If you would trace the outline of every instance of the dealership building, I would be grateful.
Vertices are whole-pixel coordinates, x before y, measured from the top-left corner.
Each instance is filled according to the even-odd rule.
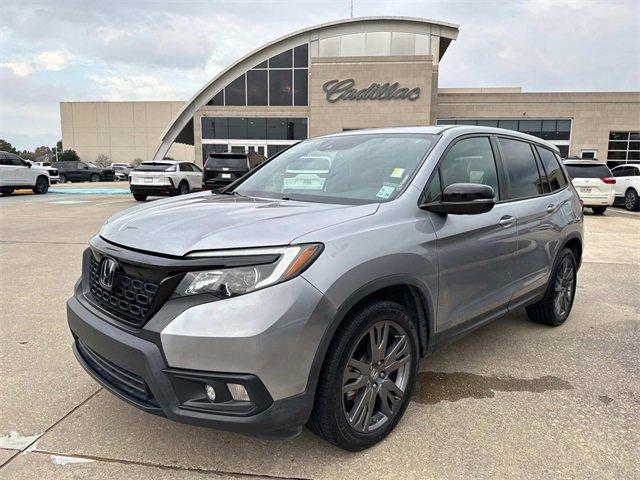
[[[103,153],[114,161],[130,162],[135,159],[170,158],[192,160],[200,164],[212,152],[255,150],[269,156],[305,138],[356,129],[393,126],[451,124],[494,126],[525,132],[545,139],[558,146],[563,155],[594,158],[614,164],[640,161],[640,92],[561,92],[529,93],[517,88],[439,88],[439,69],[447,68],[445,54],[454,47],[460,27],[450,23],[419,18],[391,17],[368,17],[331,22],[298,31],[269,43],[241,58],[210,81],[187,102],[61,102],[60,107],[63,146],[77,151],[83,160],[91,161]]]

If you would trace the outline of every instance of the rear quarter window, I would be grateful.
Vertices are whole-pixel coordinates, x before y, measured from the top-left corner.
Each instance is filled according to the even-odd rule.
[[[538,146],[537,148],[539,153],[542,164],[546,173],[550,188],[552,192],[562,189],[567,185],[567,181],[555,154],[549,150]]]

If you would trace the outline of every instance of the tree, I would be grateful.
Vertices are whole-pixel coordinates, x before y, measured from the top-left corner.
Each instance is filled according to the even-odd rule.
[[[110,164],[110,159],[107,155],[100,153],[96,158],[94,163],[98,166],[104,168],[109,166]]]
[[[61,153],[58,156],[58,161],[80,161],[80,158],[75,150],[68,149],[70,150],[65,150]]]
[[[0,139],[0,151],[4,151],[17,154],[18,152],[13,145],[9,142],[2,139]]]
[[[135,168],[140,165],[140,164],[143,160],[140,158],[135,158],[132,162],[132,167]]]

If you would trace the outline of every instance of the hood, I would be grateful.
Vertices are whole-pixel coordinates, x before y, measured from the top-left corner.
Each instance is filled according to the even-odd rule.
[[[127,210],[113,216],[103,226],[99,234],[106,240],[125,247],[174,256],[182,256],[192,251],[286,245],[305,234],[347,221],[375,213],[379,204],[355,205],[342,205],[261,199],[227,195],[215,195],[208,192],[152,202],[146,205]]]

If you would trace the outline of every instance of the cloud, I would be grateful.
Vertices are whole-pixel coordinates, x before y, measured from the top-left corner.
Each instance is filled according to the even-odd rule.
[[[35,63],[39,68],[51,71],[58,71],[63,69],[69,58],[68,52],[61,50],[56,51],[44,51],[40,53],[36,56]]]
[[[3,63],[0,63],[0,68],[5,68],[10,70],[15,76],[22,77],[26,77],[30,75],[33,69],[29,63],[23,62],[7,62]]]
[[[87,77],[100,86],[103,91],[105,100],[148,100],[152,98],[155,100],[170,100],[175,99],[175,88],[163,82],[158,78],[152,75],[132,75],[128,76],[116,75],[99,75],[91,74]]]

